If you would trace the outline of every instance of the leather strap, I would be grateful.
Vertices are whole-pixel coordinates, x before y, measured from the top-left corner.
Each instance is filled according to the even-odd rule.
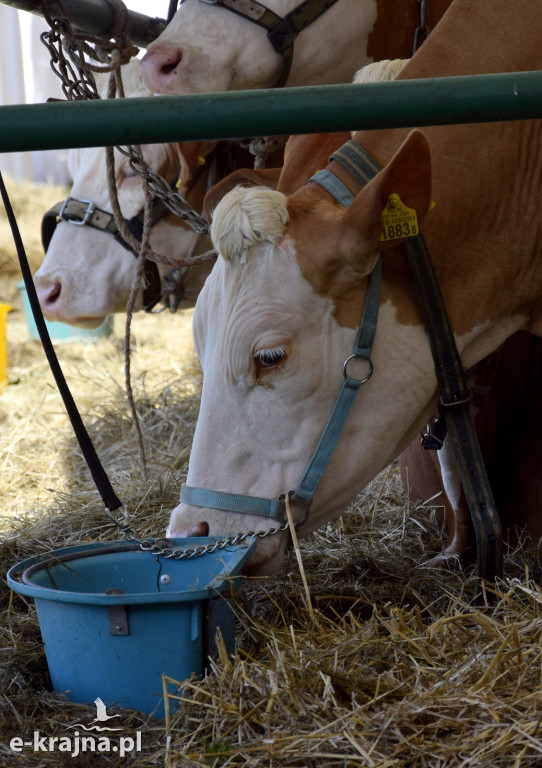
[[[219,5],[264,28],[268,31],[268,38],[274,49],[283,56],[283,65],[277,82],[272,87],[283,87],[288,79],[293,57],[293,44],[299,33],[319,17],[330,7],[335,4],[338,0],[305,0],[284,17],[279,16],[256,0],[202,0],[213,5]]]
[[[450,434],[463,488],[469,507],[477,541],[477,560],[478,578],[492,582],[502,574],[502,530],[480,449],[470,407],[471,396],[440,287],[426,243],[422,235],[405,239],[403,246],[415,281],[418,299],[431,347],[440,394],[440,411],[444,421],[442,428],[445,435],[446,428]],[[364,186],[381,168],[364,148],[351,139],[329,157],[330,161],[336,160]]]
[[[235,510],[240,513],[269,517],[276,519],[284,518],[286,510],[284,500],[250,496],[196,487],[183,483],[181,487],[180,501],[193,506],[198,506],[227,511]]]
[[[431,345],[440,392],[440,411],[449,434],[475,531],[477,546],[477,568],[478,578],[491,582],[502,575],[503,558],[501,525],[482,457],[470,406],[470,394],[436,274],[424,238],[420,235],[414,238],[408,238],[403,245],[416,284],[419,302]]]

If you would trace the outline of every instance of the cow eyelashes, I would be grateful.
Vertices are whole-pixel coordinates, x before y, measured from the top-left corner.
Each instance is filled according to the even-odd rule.
[[[127,163],[122,169],[122,181],[130,181],[134,179],[138,179],[139,176]]]
[[[254,359],[259,372],[264,372],[281,367],[285,363],[287,356],[287,352],[284,346],[279,345],[274,347],[267,348],[260,350],[254,355]]]

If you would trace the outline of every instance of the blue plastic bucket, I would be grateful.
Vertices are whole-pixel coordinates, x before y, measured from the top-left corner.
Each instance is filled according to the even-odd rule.
[[[136,544],[119,541],[68,547],[26,559],[8,570],[8,582],[11,589],[34,599],[53,688],[75,703],[93,703],[98,696],[106,704],[135,708],[163,718],[162,673],[180,682],[203,673],[219,626],[229,654],[235,649],[235,615],[228,596],[254,543],[251,539],[247,544],[231,546],[203,556],[180,560],[153,555],[140,549]],[[214,538],[172,539],[172,549],[183,549],[214,542]]]
[[[113,331],[113,316],[108,316],[102,324],[102,325],[94,329],[85,329],[65,323],[57,321],[55,322],[44,320],[50,337],[53,341],[89,341],[110,336]],[[25,318],[28,329],[29,335],[31,339],[40,339],[39,334],[33,314],[24,281],[17,282],[17,287],[21,296]]]

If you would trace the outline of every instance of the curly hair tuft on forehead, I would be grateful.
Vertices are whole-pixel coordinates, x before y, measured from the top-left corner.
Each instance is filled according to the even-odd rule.
[[[214,246],[224,259],[234,264],[245,264],[251,246],[267,243],[275,245],[282,236],[289,217],[287,206],[287,198],[284,194],[268,188],[260,186],[246,188],[239,186],[227,193],[218,204],[213,214],[210,234]]]

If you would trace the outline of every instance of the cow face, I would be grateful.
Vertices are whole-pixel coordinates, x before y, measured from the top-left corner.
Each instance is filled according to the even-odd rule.
[[[142,74],[146,86],[155,93],[177,94],[267,88],[277,84],[282,70],[283,58],[273,47],[264,28],[229,9],[201,0],[184,0],[166,29],[149,47],[141,62]],[[287,85],[309,85],[350,81],[357,68],[369,60],[366,55],[367,41],[377,17],[377,0],[339,0],[300,33],[294,44],[294,54]],[[299,5],[298,0],[266,0],[265,6],[282,18]]]
[[[417,136],[359,195],[348,212],[314,183],[290,197],[262,188],[231,190],[216,208],[212,228],[213,242],[222,255],[197,302],[194,320],[194,339],[204,374],[201,408],[194,439],[187,482],[192,486],[272,498],[296,488],[312,455],[342,385],[344,360],[351,355],[367,288],[368,277],[379,254],[382,202],[403,173],[410,173],[414,160],[426,181],[411,201],[422,218],[430,201],[428,150]],[[373,354],[374,374],[359,394],[335,451],[316,492],[310,517],[301,529],[302,536],[340,513],[361,489],[402,450],[423,423],[435,395],[431,356],[412,295],[404,297],[409,323],[400,322],[393,294],[384,284]],[[201,534],[220,535],[272,528],[269,519],[183,505],[174,509],[167,534],[178,536]],[[280,565],[286,536],[271,536],[260,541],[250,567],[252,573],[270,573]]]
[[[98,327],[108,314],[125,311],[136,272],[136,257],[109,233],[89,226],[81,226],[61,220],[57,225],[43,262],[35,277],[37,292],[44,315],[49,320],[57,320],[87,328]],[[74,181],[70,196],[77,199],[90,201],[104,211],[112,211],[109,195],[105,150],[101,148],[70,150],[69,169]],[[154,251],[170,257],[183,257],[191,251],[198,237],[189,226],[182,223],[172,214],[155,224],[151,232],[150,244]],[[197,152],[189,152],[193,145],[186,143],[188,163],[180,148],[184,145],[153,145],[142,148],[147,164],[171,182],[179,177],[183,168],[183,179],[187,184],[197,160]],[[127,220],[143,210],[145,197],[142,179],[133,172],[126,157],[116,151],[115,156],[115,170],[120,209]],[[189,291],[194,301],[210,268],[210,263],[191,270]],[[202,189],[198,198],[190,198],[193,205],[201,206],[203,195]],[[142,308],[141,291],[136,300],[135,310]]]
[[[185,0],[166,29],[149,47],[141,63],[142,76],[147,87],[156,93],[175,94],[255,88],[261,88],[276,81],[281,67],[282,58],[266,39],[266,32],[262,27],[242,18],[230,10],[198,0]]]

